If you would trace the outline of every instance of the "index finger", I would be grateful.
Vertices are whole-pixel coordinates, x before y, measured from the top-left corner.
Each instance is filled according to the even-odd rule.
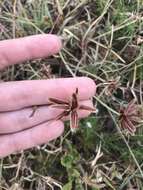
[[[31,59],[42,58],[43,58],[47,56],[52,55],[60,51],[62,44],[60,38],[58,36],[50,34],[42,34],[38,35],[35,35],[22,38],[7,40],[0,41],[0,69],[2,69],[7,66],[10,65],[16,64],[20,62],[26,61]]]

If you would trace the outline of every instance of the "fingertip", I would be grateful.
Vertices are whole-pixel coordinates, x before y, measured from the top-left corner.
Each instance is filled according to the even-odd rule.
[[[48,125],[48,128],[52,128],[52,133],[54,134],[51,135],[51,139],[47,139],[50,140],[57,138],[62,135],[62,134],[64,130],[64,125],[62,121],[58,120],[59,121],[53,121],[49,127]]]
[[[18,63],[33,59],[41,58],[45,58],[46,57],[57,53],[61,50],[62,46],[62,42],[59,36],[52,34],[40,34],[36,35],[33,35],[21,38],[13,39],[6,40],[0,41],[0,61],[1,59],[0,65],[0,69],[2,69],[7,66],[10,65],[14,64],[18,64]]]
[[[96,84],[93,79],[92,79],[88,77],[81,77],[85,80],[86,86],[89,86],[91,90],[91,96],[94,96],[96,92]]]
[[[49,49],[49,46],[51,43],[52,47],[51,45],[52,50],[51,48],[51,54],[55,54],[59,52],[61,50],[62,46],[62,42],[61,37],[53,34],[45,34],[41,36],[45,38],[45,43],[47,43]]]
[[[59,84],[60,87],[61,85],[61,91],[65,92],[63,94],[67,96],[68,97],[72,95],[72,93],[76,91],[76,88],[78,88],[78,93],[80,101],[81,100],[85,100],[89,99],[93,96],[95,95],[96,91],[96,86],[95,81],[88,77],[72,77],[72,78],[56,79],[56,80]],[[62,82],[62,86],[61,84]]]
[[[89,115],[93,112],[85,109],[82,109],[78,111],[78,114],[79,118],[85,118],[89,116]],[[88,100],[80,102],[80,105],[87,106],[90,108],[93,108],[94,110],[94,106],[92,101],[91,100]]]
[[[55,35],[55,39],[58,43],[58,50],[60,51],[62,49],[63,45],[63,41],[61,36],[59,36]]]
[[[96,91],[96,85],[94,81],[95,80],[90,79],[92,78],[86,77],[77,77],[74,79],[78,81],[74,84],[76,84],[77,82],[78,86],[77,86],[79,89],[79,95],[80,97],[81,95],[80,100],[84,100],[89,99],[95,95]]]

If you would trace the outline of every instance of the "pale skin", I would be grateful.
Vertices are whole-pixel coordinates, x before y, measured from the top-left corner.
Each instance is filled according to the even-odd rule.
[[[58,114],[60,114],[62,110],[57,109],[46,106],[50,97],[65,100],[69,99],[77,87],[79,90],[79,102],[88,106],[92,106],[91,98],[95,93],[96,87],[94,82],[90,79],[86,77],[78,77],[76,78],[68,78],[41,80],[8,82],[0,83],[0,158],[4,157],[13,153],[46,143],[58,137],[62,134],[64,129],[64,125],[63,120],[54,120]],[[61,40],[58,36],[54,35],[48,35],[38,35],[17,39],[0,41],[0,68],[1,70],[5,68],[10,65],[22,63],[27,60],[39,58],[43,58],[57,53],[61,50],[62,46]],[[86,117],[91,113],[88,111],[81,111],[78,113],[79,117]],[[39,105],[34,115],[30,117],[34,105]]]

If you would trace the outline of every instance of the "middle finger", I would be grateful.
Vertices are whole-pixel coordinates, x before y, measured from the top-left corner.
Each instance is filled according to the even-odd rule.
[[[25,107],[28,107],[34,105],[41,105],[46,104],[49,102],[49,98],[54,98],[70,100],[69,99],[77,87],[79,90],[79,100],[86,100],[90,98],[94,95],[95,91],[95,84],[90,78],[84,77],[77,77],[75,78],[51,79],[45,80],[21,81],[0,83],[0,111],[8,111],[21,109]]]

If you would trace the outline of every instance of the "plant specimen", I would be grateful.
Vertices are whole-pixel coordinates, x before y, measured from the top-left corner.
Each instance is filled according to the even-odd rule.
[[[133,100],[125,107],[126,106],[122,106],[120,109],[120,115],[119,119],[121,126],[124,129],[126,129],[130,132],[128,133],[134,134],[136,130],[136,125],[140,123],[141,121],[141,111],[140,106],[135,103],[135,100]]]
[[[76,90],[72,95],[71,99],[69,101],[65,101],[58,99],[53,98],[49,98],[49,105],[55,108],[59,109],[63,109],[62,113],[60,114],[55,118],[56,120],[61,119],[66,116],[70,116],[70,125],[71,131],[76,131],[74,130],[78,128],[78,110],[86,110],[91,112],[95,112],[96,110],[96,109],[85,105],[81,105],[79,104],[78,95],[78,88],[76,88]]]
[[[78,94],[78,88],[76,88],[76,90],[72,95],[70,100],[69,101],[65,101],[60,99],[53,98],[49,98],[49,102],[45,105],[47,106],[51,106],[51,107],[63,110],[59,115],[54,118],[54,120],[58,120],[64,118],[62,117],[70,116],[70,128],[73,133],[78,127],[78,119],[79,121],[78,114],[78,110],[84,110],[92,112],[96,112],[96,110],[95,108],[84,105],[80,105],[79,103]],[[36,106],[33,106],[32,112],[29,117],[33,117],[37,109],[40,105]],[[47,122],[45,121],[40,124]]]

